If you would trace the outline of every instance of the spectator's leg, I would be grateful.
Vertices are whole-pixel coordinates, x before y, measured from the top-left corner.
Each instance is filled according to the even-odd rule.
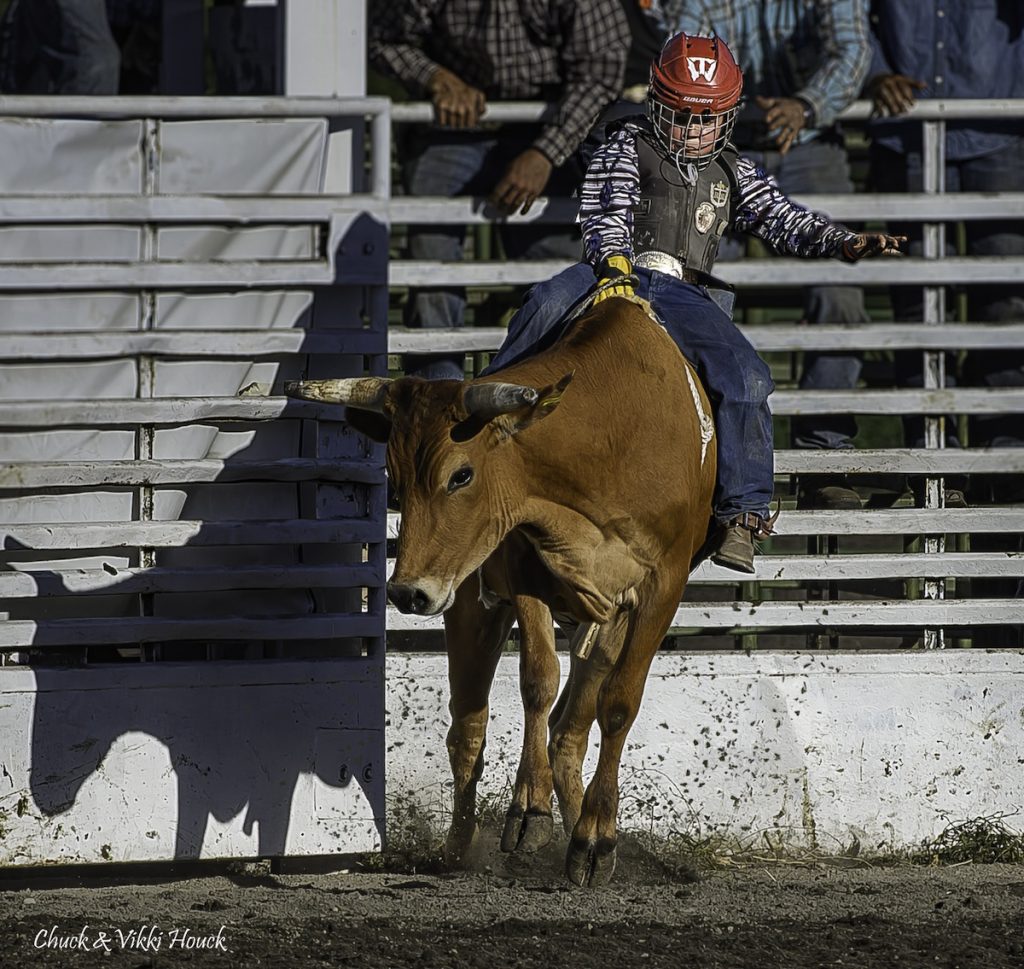
[[[46,64],[47,90],[23,93],[55,93],[81,95],[113,95],[118,93],[120,72],[120,50],[112,35],[107,17],[106,0],[32,0],[24,6],[31,19],[32,29],[39,41],[39,56]]]
[[[446,137],[431,131],[432,141],[422,141],[406,173],[406,184],[409,195],[450,197],[472,194],[474,182],[486,157],[490,142],[470,137]],[[461,327],[465,321],[465,290],[461,286],[411,290],[406,309],[406,323],[410,326],[428,328]],[[439,225],[409,228],[409,255],[414,260],[462,261],[464,254],[465,228]],[[463,379],[465,354],[459,353],[405,355],[403,366],[407,374],[433,379]]]
[[[767,518],[774,489],[773,430],[767,399],[774,388],[769,369],[742,333],[703,290],[660,274],[640,269],[638,294],[650,300],[683,354],[696,366],[715,411],[718,461],[718,477],[714,502],[714,517],[722,524],[747,511]]]
[[[847,152],[843,144],[828,140],[818,140],[796,145],[780,160],[776,177],[783,192],[798,197],[802,194],[847,194],[853,191]],[[810,324],[857,324],[869,321],[864,305],[863,292],[859,287],[816,286],[809,289],[805,297],[804,318]],[[803,370],[799,384],[802,389],[850,389],[856,387],[862,368],[860,354],[809,352],[804,355]],[[816,415],[794,418],[792,423],[793,443],[797,448],[848,449],[853,447],[851,439],[856,432],[856,422],[852,415]]]

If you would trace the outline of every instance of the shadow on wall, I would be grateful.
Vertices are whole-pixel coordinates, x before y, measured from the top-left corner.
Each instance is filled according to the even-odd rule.
[[[246,855],[324,854],[333,849],[344,852],[353,835],[374,824],[379,839],[383,839],[384,802],[378,751],[383,731],[353,728],[359,695],[384,688],[381,681],[351,679],[313,684],[274,675],[273,665],[251,677],[218,663],[206,672],[195,666],[178,666],[161,686],[145,685],[152,672],[144,667],[118,668],[101,689],[68,689],[71,671],[38,670],[31,745],[30,790],[35,805],[48,819],[66,815],[81,836],[115,844],[129,861],[132,837],[167,838],[173,830],[175,860]],[[241,815],[244,838],[257,837],[258,851],[240,849],[242,837],[224,830]],[[333,703],[341,711],[332,724],[324,714]],[[95,843],[81,845],[84,856],[99,851]],[[170,784],[176,787],[176,803],[170,799]],[[80,797],[83,809],[72,811]],[[153,741],[167,749],[165,757]],[[159,814],[165,800],[168,814]]]
[[[5,567],[28,573],[47,594],[4,603],[11,619],[39,620],[40,628],[27,651],[49,664],[33,667],[35,689],[18,709],[31,714],[31,735],[13,753],[27,761],[0,795],[0,809],[28,794],[44,818],[57,821],[43,830],[84,860],[128,860],[142,837],[156,842],[152,857],[186,859],[350,852],[384,840],[383,657],[335,656],[350,633],[341,621],[330,639],[254,641],[230,621],[295,620],[318,613],[359,612],[361,589],[287,588],[155,593],[151,598],[154,620],[225,620],[231,641],[165,641],[156,648],[161,662],[125,662],[117,646],[92,647],[90,668],[59,668],[52,664],[82,662],[84,647],[61,645],[83,639],[73,628],[56,631],[50,620],[84,624],[139,616],[138,578],[131,572],[97,594],[81,594],[62,581],[67,568],[102,569],[112,575],[139,564],[131,548],[88,549],[30,548],[16,538],[17,523],[131,521],[139,489],[104,485],[93,491],[63,488],[42,497],[23,490],[0,492]],[[383,485],[251,479],[235,465],[309,455],[346,460],[365,454],[365,440],[343,425],[320,425],[320,439],[290,412],[305,405],[294,401],[275,422],[157,428],[154,458],[218,458],[226,463],[218,481],[200,485],[154,487],[154,519],[202,521],[201,529],[186,546],[157,550],[157,567],[234,569],[252,566],[342,565],[362,560],[362,545],[211,545],[206,530],[226,522],[345,518],[384,513]],[[304,346],[276,361],[211,363],[177,360],[157,361],[155,397],[230,396],[254,380],[271,384],[286,379],[363,372],[364,356],[346,354],[346,329],[371,316],[366,285],[341,285],[305,293],[300,313],[281,315],[281,293],[269,326],[314,330],[320,352],[305,357]],[[47,446],[47,433],[0,434],[0,452],[17,460],[127,460],[132,454],[95,452],[106,430],[58,431]],[[253,328],[252,306],[224,301],[216,314],[208,301],[197,308],[182,295],[160,320],[169,330],[208,324]],[[343,241],[360,253],[375,239],[374,260],[386,258],[386,228],[364,216],[354,221]],[[323,355],[324,333],[337,339],[338,354]],[[367,275],[369,268],[348,261],[349,273]]]

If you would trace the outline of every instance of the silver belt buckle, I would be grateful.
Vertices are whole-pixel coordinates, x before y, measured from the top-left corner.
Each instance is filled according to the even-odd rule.
[[[683,265],[679,259],[664,251],[650,250],[637,255],[633,260],[633,265],[655,271],[683,280]]]

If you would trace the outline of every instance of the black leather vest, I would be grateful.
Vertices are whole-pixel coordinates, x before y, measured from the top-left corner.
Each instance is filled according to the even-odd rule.
[[[696,183],[692,185],[685,181],[673,162],[664,158],[646,139],[643,132],[638,132],[636,142],[639,166],[640,202],[634,209],[633,246],[635,256],[652,249],[668,253],[679,259],[686,268],[709,274],[714,264],[720,239],[730,225],[737,182],[735,168],[738,155],[733,145],[727,145],[720,155],[705,169],[697,174]]]

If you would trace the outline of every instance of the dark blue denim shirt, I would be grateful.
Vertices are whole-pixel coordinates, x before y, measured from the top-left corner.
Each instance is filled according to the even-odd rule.
[[[899,73],[928,84],[917,96],[923,98],[945,99],[964,98],[995,99],[1024,97],[1024,4],[1018,0],[873,0],[871,16],[872,59],[868,80],[881,73]],[[1024,120],[947,121],[946,154],[948,160],[960,160],[989,154],[1006,146],[1024,132]],[[877,144],[904,153],[921,150],[921,125],[881,120],[871,125],[871,135]]]

